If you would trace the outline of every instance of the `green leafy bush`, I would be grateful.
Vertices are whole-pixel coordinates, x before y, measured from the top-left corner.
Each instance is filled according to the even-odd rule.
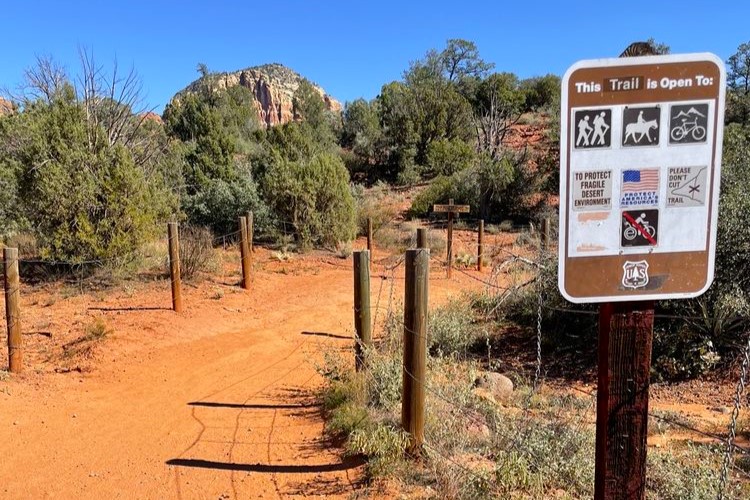
[[[210,227],[215,233],[220,235],[233,233],[238,230],[238,218],[249,211],[253,211],[254,232],[264,232],[272,227],[272,219],[269,209],[261,197],[255,182],[248,172],[234,180],[211,179],[206,182],[201,190],[194,194],[183,197],[183,209],[189,222],[196,225]]]
[[[451,175],[467,168],[471,166],[475,158],[474,148],[465,141],[457,139],[442,139],[431,142],[427,148],[426,159],[428,172],[434,175]]]
[[[438,308],[431,313],[429,323],[428,347],[431,354],[438,356],[451,356],[466,359],[469,348],[476,342],[476,330],[471,309],[467,309],[465,300],[454,300],[446,305]]]
[[[97,112],[100,101],[92,102],[81,101],[70,84],[64,82],[49,99],[24,102],[23,111],[4,118],[0,127],[0,178],[8,184],[7,196],[12,196],[14,184],[17,191],[17,206],[14,222],[7,227],[32,226],[37,234],[40,257],[77,261],[120,256],[133,251],[155,234],[157,223],[162,221],[173,211],[175,199],[167,190],[158,164],[159,150],[145,160],[136,147],[124,140],[113,139],[104,129],[109,115],[93,121],[90,114]],[[129,114],[129,108],[117,108],[122,114],[120,127],[133,127],[132,134],[147,143],[154,138],[132,123],[137,119]],[[11,182],[15,173],[16,183]]]
[[[291,161],[278,157],[270,165],[264,179],[264,192],[275,212],[281,219],[290,223],[301,246],[305,249],[317,244],[333,247],[339,242],[352,240],[356,232],[356,213],[353,196],[349,187],[349,175],[340,158],[330,153],[320,153],[309,160]]]

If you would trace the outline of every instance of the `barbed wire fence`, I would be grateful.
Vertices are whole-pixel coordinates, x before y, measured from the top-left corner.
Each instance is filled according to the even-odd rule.
[[[487,319],[495,316],[504,303],[516,299],[520,293],[536,293],[535,356],[530,388],[521,409],[523,414],[513,436],[506,430],[494,424],[491,431],[502,436],[506,445],[506,449],[526,458],[537,469],[561,480],[571,481],[565,476],[567,469],[560,469],[549,455],[541,454],[525,445],[531,426],[539,423],[539,416],[533,407],[533,397],[544,384],[544,360],[542,351],[543,319],[544,312],[580,315],[590,317],[599,314],[593,310],[558,306],[545,300],[545,291],[539,274],[550,265],[549,251],[541,248],[523,252],[506,244],[485,245],[485,252],[493,260],[488,273],[479,273],[460,267],[455,268],[462,276],[479,284],[491,307],[482,312]],[[731,479],[730,471],[746,478],[750,477],[746,471],[733,463],[734,454],[750,455],[750,451],[736,444],[735,440],[738,418],[742,405],[750,356],[750,338],[744,352],[740,377],[735,393],[734,404],[726,437],[652,412],[651,417],[718,442],[724,443],[726,448],[717,486],[718,498],[724,498],[726,488]],[[397,318],[398,310],[394,296],[397,280],[404,278],[396,274],[404,262],[404,256],[383,258],[372,262],[375,277],[379,279],[373,318],[373,332],[382,331]],[[91,268],[121,265],[141,253],[142,248],[109,258],[74,261],[34,259],[18,259],[21,264],[68,268],[83,295],[84,281]],[[445,393],[425,380],[418,380],[408,371],[407,376],[424,385],[431,397],[448,405],[469,425],[486,426],[487,420],[476,407]],[[426,437],[425,446],[429,453],[476,480],[487,481],[487,476],[458,461],[442,443],[439,435]],[[589,423],[594,394],[583,391],[591,401],[576,412],[566,414],[560,409],[555,417],[546,416],[557,425],[581,429]],[[240,230],[213,237],[212,243],[225,249],[235,243]],[[296,234],[293,223],[281,220],[281,235],[290,236]],[[670,314],[655,314],[656,319],[706,319]],[[431,255],[431,260],[438,269],[446,265],[446,261],[435,255]],[[377,391],[382,383],[370,375],[370,381]],[[166,245],[168,238],[160,238],[156,243]],[[346,263],[337,264],[341,267],[350,268]],[[84,302],[82,307],[88,309],[91,305]],[[527,225],[518,231],[530,230]],[[434,232],[441,226],[432,225]],[[415,236],[409,246],[415,246]]]
[[[539,425],[539,409],[534,407],[533,397],[544,384],[545,373],[542,348],[544,318],[557,314],[575,314],[590,319],[596,324],[597,310],[557,305],[557,301],[546,301],[546,291],[541,274],[553,265],[555,248],[546,249],[538,245],[536,253],[519,251],[506,244],[485,245],[485,250],[493,254],[492,267],[485,273],[478,273],[462,267],[453,268],[463,276],[480,284],[483,288],[483,294],[492,299],[491,306],[484,311],[486,319],[495,316],[503,302],[516,300],[521,292],[536,295],[534,360],[527,397],[521,407],[523,418],[519,419],[515,437],[507,442],[506,450],[527,458],[535,469],[568,484],[581,479],[571,477],[568,469],[562,468],[546,455],[534,453],[524,446],[533,425]],[[731,482],[731,474],[750,480],[750,474],[732,462],[731,457],[737,453],[745,455],[748,451],[732,442],[745,384],[745,370],[743,370],[736,396],[728,436],[707,431],[716,422],[700,421],[695,425],[687,424],[678,418],[652,411],[649,417],[718,443],[724,443],[727,449],[724,459],[723,472],[717,476],[718,498],[725,498],[726,483]],[[586,395],[587,403],[571,413],[558,407],[555,415],[545,414],[546,423],[574,430],[563,441],[563,448],[583,429],[592,427],[595,420],[591,410],[595,407],[596,395],[573,386],[572,389]],[[441,440],[444,436],[425,436],[425,452],[450,465],[456,470],[476,481],[487,483],[492,476],[462,462]],[[450,405],[466,421],[466,425],[486,425],[487,421],[474,406],[445,393],[425,380],[417,380],[413,374],[405,372],[407,376],[424,385],[431,397]],[[385,273],[376,276],[381,278],[378,289],[372,330],[383,329],[388,321],[378,323],[384,284],[390,280],[391,295],[393,291],[394,276],[392,270],[390,276]],[[657,312],[656,318],[667,320],[698,320],[707,318]],[[436,255],[431,255],[431,260],[439,269],[447,263]],[[375,391],[380,391],[381,381],[370,376],[369,380]],[[392,310],[390,300],[384,316],[393,318],[398,312]],[[513,279],[507,279],[509,275],[515,275]],[[750,353],[750,343],[746,355]]]

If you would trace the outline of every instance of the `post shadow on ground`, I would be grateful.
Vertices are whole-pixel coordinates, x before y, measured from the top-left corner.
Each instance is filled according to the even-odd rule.
[[[353,337],[349,336],[341,335],[325,332],[320,332],[302,331],[301,334],[308,336],[318,336],[338,339],[347,340],[353,340]]]
[[[187,403],[190,406],[218,408],[245,409],[295,409],[314,408],[322,406],[318,403],[279,404],[254,404],[232,403],[205,401],[194,401]]]
[[[133,307],[89,307],[88,310],[92,311],[115,312],[130,312],[151,311],[155,311],[162,310],[171,311],[172,309],[168,307],[150,306],[143,306],[141,307],[135,306]]]
[[[325,464],[302,465],[288,464],[277,465],[263,464],[248,464],[229,462],[223,462],[199,459],[175,458],[166,461],[166,465],[206,469],[277,474],[308,474],[343,471],[355,468],[366,463],[362,457],[349,457],[339,463]]]

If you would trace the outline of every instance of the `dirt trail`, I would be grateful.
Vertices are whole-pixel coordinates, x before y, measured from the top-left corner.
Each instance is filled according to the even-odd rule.
[[[0,493],[3,498],[281,498],[309,497],[348,498],[362,477],[362,466],[353,459],[342,459],[341,450],[325,438],[323,417],[314,393],[323,383],[315,368],[323,361],[324,353],[351,350],[352,299],[350,262],[329,257],[286,263],[273,262],[267,253],[260,252],[252,291],[238,293],[224,282],[186,289],[185,300],[188,311],[180,316],[151,306],[169,301],[163,281],[140,288],[137,294],[100,298],[97,307],[73,314],[68,328],[97,316],[103,316],[116,332],[99,347],[92,372],[80,374],[31,373],[0,383]],[[435,303],[456,292],[479,283],[460,273],[449,282],[436,269],[431,280],[431,302]],[[27,324],[43,313],[58,318],[77,300],[90,305],[90,298],[75,298],[53,305],[51,314],[35,300],[28,299],[23,313]],[[391,282],[372,278],[373,306],[379,293],[384,307]],[[212,294],[211,285],[228,291],[219,301]],[[402,279],[396,279],[395,300],[403,297]],[[52,322],[52,328],[65,329],[66,325]]]

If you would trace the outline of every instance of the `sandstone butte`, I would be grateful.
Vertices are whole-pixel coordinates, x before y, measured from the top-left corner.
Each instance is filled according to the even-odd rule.
[[[259,121],[268,127],[286,123],[294,120],[293,97],[303,77],[294,71],[278,63],[273,63],[249,68],[233,72],[219,73],[213,73],[196,80],[175,95],[172,99],[172,104],[178,105],[181,96],[198,91],[205,78],[209,79],[211,87],[215,92],[238,85],[242,85],[252,91]],[[312,84],[322,97],[328,110],[341,113],[342,107],[341,103],[330,96],[318,85]]]

